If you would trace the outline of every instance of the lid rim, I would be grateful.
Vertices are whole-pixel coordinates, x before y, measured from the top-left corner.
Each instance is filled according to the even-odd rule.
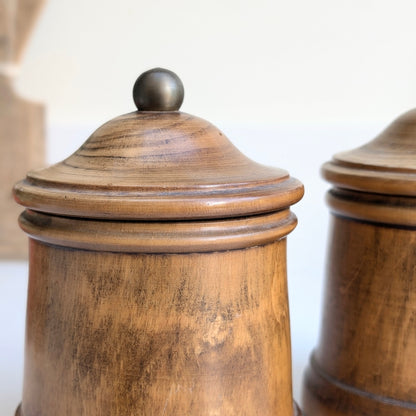
[[[206,183],[196,184],[192,186],[188,185],[147,185],[140,184],[136,185],[116,184],[108,184],[101,187],[86,183],[77,183],[77,192],[88,191],[94,193],[99,194],[98,190],[101,189],[103,193],[108,194],[113,191],[118,193],[128,192],[134,194],[146,195],[151,194],[155,196],[180,193],[184,195],[191,193],[214,194],[227,191],[231,189],[236,192],[248,189],[249,191],[274,186],[284,182],[291,178],[287,171],[278,168],[279,172],[287,174],[271,179],[259,180],[255,182],[246,181],[223,183]],[[21,182],[31,186],[58,191],[70,191],[74,189],[73,183],[37,178],[34,171],[28,173],[25,179]]]
[[[370,193],[375,193],[400,196],[416,197],[416,172],[409,173],[405,172],[387,170],[363,169],[358,167],[338,164],[332,161],[324,164],[321,169],[321,174],[323,178],[332,184],[340,188],[353,190]],[[382,171],[383,176],[379,175]]]
[[[16,184],[14,190],[16,202],[31,210],[57,215],[85,218],[127,220],[144,220],[148,221],[226,218],[249,216],[278,211],[286,208],[300,200],[304,192],[303,186],[295,177],[271,186],[257,187],[250,190],[245,189],[234,192],[208,193],[204,194],[198,193],[173,195],[169,193],[145,195],[136,193],[105,192],[95,193],[91,190],[69,194],[62,189],[53,189],[47,188],[33,187],[24,180]],[[90,210],[93,203],[94,211]]]
[[[348,168],[348,167],[353,168],[358,170],[362,170],[386,172],[409,174],[416,174],[416,170],[409,168],[398,167],[396,166],[379,165],[368,163],[370,164],[359,163],[336,158],[338,157],[335,155],[332,161],[327,163],[332,163],[333,165]]]

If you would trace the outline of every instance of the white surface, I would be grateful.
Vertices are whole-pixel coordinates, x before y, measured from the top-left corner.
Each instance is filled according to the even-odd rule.
[[[130,92],[135,78],[144,70],[156,66],[167,67],[177,72],[184,81],[186,97],[183,110],[217,122],[230,120],[237,123],[247,120],[257,123],[300,121],[359,120],[388,119],[415,105],[416,76],[416,55],[414,46],[416,5],[415,0],[351,0],[345,1],[311,0],[216,0],[206,1],[184,0],[169,1],[111,0],[49,0],[24,58],[21,76],[18,81],[19,88],[26,96],[45,101],[49,106],[51,124],[102,121],[131,109]]]
[[[21,400],[21,396],[23,373],[23,364],[24,330],[26,303],[27,273],[27,263],[23,262],[2,262],[0,265],[0,370],[0,414],[3,416],[10,416],[14,415],[17,405]]]

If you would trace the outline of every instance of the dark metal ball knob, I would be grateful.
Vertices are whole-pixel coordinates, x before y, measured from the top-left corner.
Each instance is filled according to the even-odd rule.
[[[178,111],[184,99],[184,88],[182,82],[176,74],[166,69],[160,68],[155,68],[141,74],[134,84],[133,91],[133,99],[139,111]]]

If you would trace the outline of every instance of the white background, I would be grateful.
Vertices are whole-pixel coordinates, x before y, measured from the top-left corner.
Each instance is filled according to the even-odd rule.
[[[300,223],[288,239],[289,280],[295,397],[299,400],[302,374],[310,352],[316,343],[320,319],[328,217],[323,195],[328,187],[319,177],[319,167],[335,152],[352,148],[368,141],[398,115],[416,104],[416,2],[412,0],[314,0],[273,1],[213,0],[209,1],[183,0],[169,1],[49,0],[26,51],[16,87],[23,97],[47,103],[48,109],[48,162],[55,162],[67,156],[77,148],[98,125],[116,115],[134,110],[131,98],[131,87],[136,77],[143,71],[156,66],[168,67],[178,73],[185,85],[185,100],[182,110],[206,118],[222,129],[238,148],[256,161],[285,168],[305,184],[306,194],[302,201],[293,207]],[[21,397],[23,341],[27,263],[0,263],[0,415],[11,416]]]

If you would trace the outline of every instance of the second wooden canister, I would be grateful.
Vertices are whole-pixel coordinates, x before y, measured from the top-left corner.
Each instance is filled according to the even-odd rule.
[[[21,227],[30,237],[30,269],[27,313],[23,402],[17,413],[21,416],[232,415],[292,416],[297,413],[292,400],[290,337],[286,274],[286,235],[296,226],[296,218],[288,209],[303,195],[303,186],[285,171],[260,165],[243,156],[216,127],[203,119],[178,111],[183,97],[183,87],[176,75],[166,70],[156,69],[144,73],[135,84],[134,96],[138,111],[115,118],[98,129],[77,152],[62,162],[43,170],[29,173],[15,188],[16,200],[27,208],[20,218]]]
[[[357,149],[335,155],[332,161],[323,166],[323,176],[334,185],[326,197],[332,213],[332,228],[329,242],[324,313],[319,343],[312,355],[305,379],[303,394],[303,408],[307,416],[416,416],[416,156],[416,109],[401,116],[371,142]]]

